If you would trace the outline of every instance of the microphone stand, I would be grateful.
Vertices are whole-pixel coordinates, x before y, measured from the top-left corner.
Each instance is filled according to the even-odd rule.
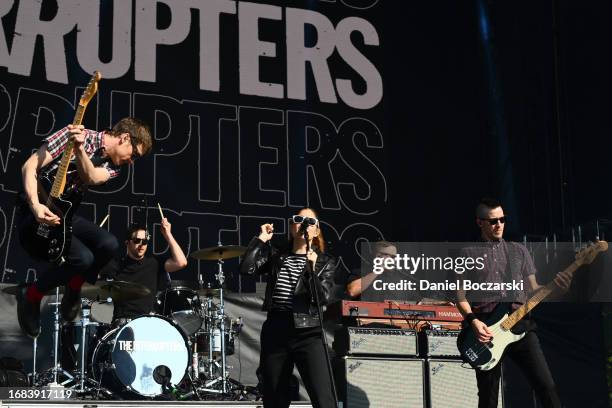
[[[314,272],[315,265],[312,265],[308,259],[308,253],[311,251],[309,238],[306,224],[302,224],[301,228],[303,231],[303,235],[307,248],[307,268],[306,273],[310,273],[310,288],[314,296],[318,311],[319,322],[321,329],[321,338],[326,360],[328,373],[330,380],[335,406],[338,407],[338,400],[337,393],[331,362],[327,345],[323,323],[322,312],[322,308],[319,299],[319,295],[314,281],[317,277]]]

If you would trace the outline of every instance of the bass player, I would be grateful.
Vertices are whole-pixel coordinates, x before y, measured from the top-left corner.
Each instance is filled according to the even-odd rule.
[[[518,243],[504,241],[503,236],[506,219],[501,204],[495,200],[486,198],[480,201],[476,210],[476,222],[480,229],[482,244],[470,249],[470,253],[463,253],[473,257],[481,256],[486,259],[484,268],[469,278],[479,282],[497,282],[501,279],[509,279],[524,280],[526,288],[536,292],[540,287],[535,278],[536,269],[527,248]],[[513,359],[525,374],[544,408],[560,408],[561,404],[556,387],[535,331],[535,325],[528,319],[523,319],[515,328],[526,333],[523,338],[508,346],[504,355]],[[525,292],[516,294],[504,301],[502,292],[482,299],[477,302],[468,300],[464,291],[459,291],[457,307],[465,319],[464,324],[470,325],[477,339],[483,344],[493,340],[493,333],[484,322],[500,303],[508,303],[508,307],[514,310],[527,300]],[[476,375],[479,401],[478,408],[497,408],[501,368],[502,364],[497,364],[494,368],[487,370],[476,369]],[[561,272],[554,279],[555,284],[562,290],[567,291],[571,282],[571,276]]]

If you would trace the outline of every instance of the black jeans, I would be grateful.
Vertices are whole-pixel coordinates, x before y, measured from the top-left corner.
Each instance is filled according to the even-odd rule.
[[[504,358],[509,357],[517,364],[526,376],[537,395],[544,408],[561,408],[561,403],[553,379],[543,353],[537,336],[534,331],[528,331],[523,339],[508,346],[504,354]],[[492,370],[486,371],[476,371],[479,400],[479,408],[496,408],[498,400],[499,386],[502,364],[500,363],[495,366]]]
[[[36,284],[37,289],[43,293],[68,282],[74,275],[81,275],[87,282],[95,283],[99,270],[109,262],[118,250],[119,245],[115,236],[85,218],[75,215],[72,219],[73,233],[69,250],[65,256],[65,263],[58,267],[53,267],[39,275]]]
[[[261,335],[261,350],[260,365],[262,377],[264,407],[271,408],[289,407],[290,403],[289,388],[289,382],[295,364],[305,385],[313,407],[318,408],[334,408],[335,406],[331,382],[328,372],[325,352],[321,338],[323,334],[320,327],[306,328],[294,328],[293,312],[277,312],[271,311],[263,325]]]

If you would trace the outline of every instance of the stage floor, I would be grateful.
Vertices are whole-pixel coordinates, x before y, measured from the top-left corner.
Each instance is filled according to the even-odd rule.
[[[229,401],[225,402],[221,401],[186,401],[182,402],[164,401],[108,401],[86,400],[64,400],[52,401],[26,400],[22,401],[10,400],[0,400],[0,407],[25,408],[48,408],[71,407],[96,408],[134,408],[143,407],[178,408],[202,406],[210,408],[248,408],[263,407],[263,402],[248,401],[240,402]],[[290,407],[308,408],[313,406],[308,402],[293,402]]]

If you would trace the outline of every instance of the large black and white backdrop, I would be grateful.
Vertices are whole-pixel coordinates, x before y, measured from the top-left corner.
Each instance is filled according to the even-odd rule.
[[[98,222],[109,214],[108,230],[122,238],[129,221],[147,222],[153,230],[152,253],[163,254],[168,250],[159,231],[158,202],[171,222],[173,233],[186,252],[222,243],[246,245],[263,222],[273,222],[277,233],[287,232],[287,218],[304,205],[319,209],[330,252],[340,257],[345,269],[359,265],[358,244],[364,240],[427,241],[468,241],[476,235],[472,211],[478,198],[490,194],[504,201],[511,235],[570,237],[571,227],[611,216],[612,195],[606,187],[610,169],[607,158],[612,144],[609,116],[612,62],[609,51],[612,29],[607,22],[612,6],[606,2],[565,0],[498,2],[482,0],[421,2],[381,0],[240,1],[222,0],[5,0],[0,3],[0,260],[0,283],[11,284],[33,279],[45,266],[31,261],[19,246],[15,230],[14,198],[21,187],[20,166],[45,137],[71,121],[82,90],[94,70],[100,70],[104,79],[84,118],[86,128],[102,129],[131,114],[151,124],[155,138],[153,154],[138,161],[105,186],[91,189],[79,213]],[[544,305],[538,313],[542,342],[566,406],[593,400],[592,406],[607,406],[606,359],[601,305]],[[14,299],[2,298],[2,351],[28,360],[29,344],[16,325]],[[236,259],[225,263],[228,287],[235,296],[254,294],[259,279],[238,276]],[[174,279],[194,280],[199,272],[212,282],[216,265],[193,259]],[[251,345],[256,353],[257,333],[253,333]]]

